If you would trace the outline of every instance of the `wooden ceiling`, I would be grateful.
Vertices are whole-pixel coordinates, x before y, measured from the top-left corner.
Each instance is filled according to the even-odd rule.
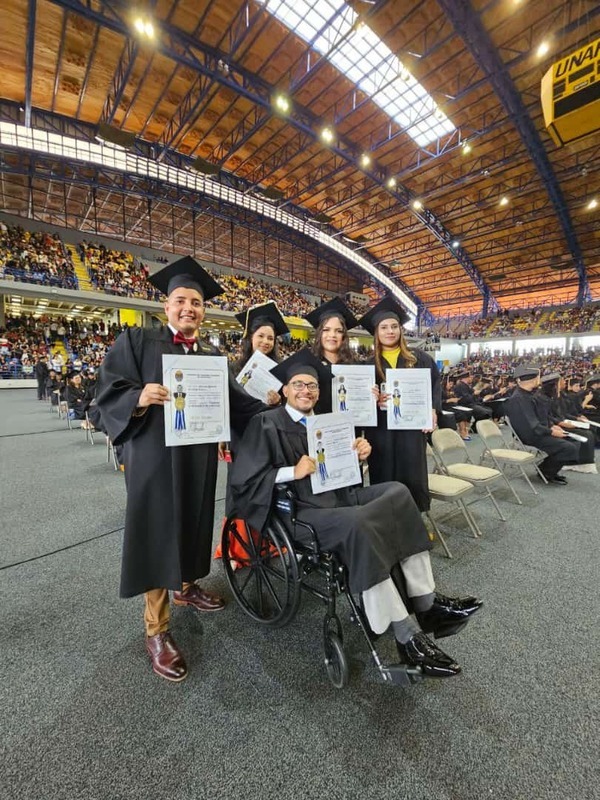
[[[572,251],[544,180],[515,122],[507,113],[490,80],[436,1],[353,0],[350,4],[423,85],[458,129],[453,135],[421,150],[386,114],[341,74],[253,0],[158,0],[145,6],[157,24],[158,38],[152,45],[134,36],[129,5],[116,0],[89,0],[91,16],[79,0],[36,0],[30,107],[95,125],[104,120],[147,141],[165,144],[187,155],[199,156],[248,181],[282,190],[286,200],[315,214],[326,213],[335,229],[360,242],[373,259],[387,265],[436,316],[479,312],[483,294],[449,245],[443,245],[396,191],[388,191],[371,173],[295,125],[296,115],[279,117],[256,102],[257,85],[293,91],[291,101],[304,117],[334,125],[346,153],[370,152],[380,174],[392,175],[450,231],[501,307],[575,301],[579,284]],[[539,93],[541,76],[556,59],[598,37],[598,4],[587,0],[473,0],[472,4],[523,103],[561,193],[594,298],[600,297],[600,212],[585,209],[593,195],[600,199],[600,135],[557,149],[544,128]],[[31,0],[4,0],[0,44],[1,98],[23,105],[27,102],[27,49]],[[26,176],[6,173],[1,181],[0,202],[6,210],[27,214]],[[222,62],[211,78],[204,78],[177,57],[196,40],[199,55],[217,52]],[[233,66],[248,76],[249,91],[238,91],[225,83]],[[540,59],[535,52],[544,38],[551,42],[548,54]],[[135,234],[143,244],[147,229],[142,218]],[[180,233],[178,247],[190,247]]]

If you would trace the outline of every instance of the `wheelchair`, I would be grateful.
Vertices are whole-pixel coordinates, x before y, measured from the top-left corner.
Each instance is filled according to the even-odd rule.
[[[326,607],[323,623],[324,663],[328,678],[334,687],[340,689],[348,685],[350,673],[344,642],[342,623],[337,612],[337,598],[343,594],[350,608],[350,618],[362,633],[379,674],[385,683],[402,686],[412,685],[423,678],[422,668],[406,664],[384,664],[374,644],[378,636],[372,632],[363,610],[349,591],[346,568],[335,554],[320,550],[317,535],[313,527],[297,518],[294,492],[284,484],[277,486],[271,515],[264,532],[258,532],[238,518],[230,516],[224,524],[221,543],[223,564],[231,591],[244,612],[257,623],[273,628],[283,627],[295,617],[300,606],[303,591],[324,602]],[[293,533],[299,527],[308,532],[309,544],[304,545],[293,538]]]

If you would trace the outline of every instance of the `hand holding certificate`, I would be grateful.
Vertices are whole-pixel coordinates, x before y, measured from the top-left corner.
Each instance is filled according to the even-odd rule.
[[[230,440],[228,373],[227,359],[223,357],[178,355],[163,355],[163,384],[168,389],[171,400],[164,405],[165,432],[165,446],[213,443]]]
[[[376,400],[372,392],[372,388],[375,384],[375,367],[371,365],[343,365],[337,364],[331,366],[332,377],[332,411],[337,412],[349,412],[352,416],[354,424],[361,427],[377,426],[377,415]]]
[[[311,475],[311,485],[313,493],[317,494],[336,489],[361,483],[361,474],[357,451],[353,447],[355,436],[353,421],[351,416],[342,412],[329,414],[307,416],[307,431],[309,455],[316,461],[316,472]]]
[[[268,404],[268,396],[270,391],[278,392],[282,384],[270,371],[273,367],[277,366],[276,362],[271,359],[259,350],[256,350],[238,374],[236,381],[254,398]]]
[[[386,380],[385,391],[389,396],[387,404],[387,430],[431,430],[433,425],[431,377],[429,369],[413,368],[411,369],[386,369]]]

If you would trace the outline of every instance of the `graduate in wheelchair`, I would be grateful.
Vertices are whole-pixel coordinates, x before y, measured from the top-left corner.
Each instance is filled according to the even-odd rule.
[[[343,647],[342,629],[335,605],[337,594],[346,594],[354,619],[364,633],[380,673],[385,681],[405,685],[426,676],[442,678],[458,674],[461,667],[432,640],[458,633],[483,603],[474,597],[450,598],[436,592],[428,551],[432,546],[418,509],[405,485],[395,482],[312,494],[310,478],[317,465],[308,455],[306,422],[319,397],[319,381],[332,380],[328,369],[304,349],[273,370],[284,384],[285,406],[258,414],[249,424],[232,468],[231,485],[234,506],[248,528],[241,533],[235,520],[229,519],[223,528],[223,559],[232,591],[243,609],[256,620],[276,627],[288,623],[297,612],[302,588],[320,597],[328,603],[324,627],[325,662],[330,679],[339,688],[349,680],[347,662]],[[375,639],[390,628],[394,634],[400,663],[383,665],[375,647]],[[368,458],[372,447],[360,436],[353,443],[361,462]],[[316,590],[306,578],[315,571],[325,575],[325,591]],[[241,549],[247,553],[239,570],[232,568],[228,554]]]

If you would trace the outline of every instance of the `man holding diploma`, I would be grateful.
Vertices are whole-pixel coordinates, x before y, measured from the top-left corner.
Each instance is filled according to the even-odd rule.
[[[162,356],[166,354],[195,357],[220,355],[217,350],[198,341],[195,336],[205,316],[204,302],[221,293],[222,289],[193,257],[186,257],[172,263],[150,277],[150,281],[167,296],[164,308],[169,324],[159,329],[130,328],[121,334],[107,355],[100,371],[96,398],[107,431],[114,445],[125,444],[124,455],[127,498],[120,594],[129,597],[145,593],[146,648],[155,673],[169,681],[181,681],[187,674],[186,664],[169,631],[169,590],[173,590],[174,604],[188,605],[199,611],[217,611],[224,607],[222,599],[200,588],[195,581],[206,576],[210,570],[217,466],[217,444],[193,444],[177,447],[165,447],[164,405],[173,401],[163,383]],[[231,378],[229,385],[231,423],[241,433],[250,417],[267,407],[248,395]]]
[[[310,476],[317,471],[317,459],[309,458],[306,424],[319,398],[319,380],[330,380],[329,371],[309,351],[303,350],[288,359],[272,371],[284,384],[285,406],[256,416],[249,424],[232,468],[231,486],[234,503],[249,524],[263,530],[270,515],[274,486],[279,483],[291,483],[297,496],[298,518],[314,526],[322,549],[336,552],[348,570],[350,591],[361,594],[366,616],[374,633],[381,633],[392,627],[401,659],[406,663],[421,665],[425,674],[435,677],[449,677],[461,671],[459,665],[432,642],[425,632],[432,632],[437,638],[457,631],[482,604],[475,598],[455,599],[436,594],[428,551],[431,545],[419,511],[406,487],[396,482],[383,483],[377,486],[339,489],[316,494],[312,492]],[[372,447],[360,436],[353,442],[359,459],[366,460]],[[392,575],[404,586],[411,614]],[[300,541],[305,534],[299,526],[294,534]]]

